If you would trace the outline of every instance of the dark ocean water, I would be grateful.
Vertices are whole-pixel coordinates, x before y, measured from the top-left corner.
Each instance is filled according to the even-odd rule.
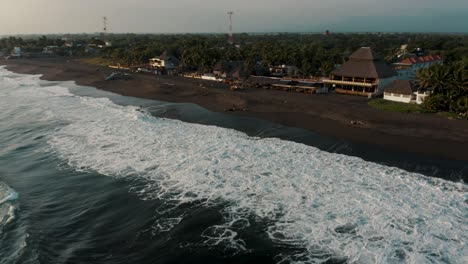
[[[48,82],[39,80],[39,76],[19,75],[0,69],[0,263],[324,263],[464,263],[467,255],[468,214],[466,178],[468,167],[462,162],[437,160],[401,153],[391,153],[370,146],[356,145],[316,135],[300,129],[288,128],[255,119],[234,117],[211,112],[191,104],[175,104],[125,97],[66,82]]]

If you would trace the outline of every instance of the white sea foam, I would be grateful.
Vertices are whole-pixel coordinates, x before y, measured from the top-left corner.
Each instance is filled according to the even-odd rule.
[[[143,199],[160,199],[166,202],[159,213],[170,214],[172,209],[186,203],[201,203],[207,206],[222,205],[224,209],[225,224],[213,226],[202,232],[208,245],[228,245],[237,250],[246,250],[247,246],[237,232],[249,226],[253,217],[268,224],[264,231],[277,243],[307,249],[303,253],[293,256],[281,256],[279,260],[295,262],[320,262],[330,258],[347,258],[350,263],[401,262],[415,263],[432,262],[466,263],[468,254],[466,244],[468,237],[468,223],[467,189],[465,184],[449,182],[365,161],[359,158],[325,152],[313,147],[272,138],[268,139],[254,138],[233,130],[152,117],[140,112],[134,107],[119,106],[104,98],[97,99],[74,96],[52,96],[49,90],[37,87],[28,78],[24,84],[22,77],[14,80],[20,84],[4,92],[8,97],[9,107],[26,107],[29,114],[33,112],[39,116],[46,110],[49,114],[49,120],[60,121],[61,126],[49,136],[49,144],[55,152],[76,170],[90,170],[114,177],[146,179],[147,185],[137,189]],[[160,220],[155,227],[158,232],[168,230],[179,223],[183,216],[179,215]],[[67,94],[67,89],[58,87],[56,94]]]
[[[14,211],[16,206],[13,202],[14,201],[18,198],[18,194],[12,189],[9,186],[2,182],[0,182],[0,235],[3,227],[14,219],[15,217]]]
[[[12,242],[19,246],[12,251],[5,251],[4,247],[0,252],[0,263],[14,263],[22,253],[27,246],[26,239],[28,235],[27,233],[22,234],[13,242],[8,235],[4,236],[1,234],[4,232],[4,228],[10,223],[16,219],[16,213],[18,205],[18,193],[6,184],[4,182],[0,182],[0,237],[3,237],[0,240],[0,246],[3,243],[9,243],[10,247]],[[1,81],[0,84],[1,87]]]

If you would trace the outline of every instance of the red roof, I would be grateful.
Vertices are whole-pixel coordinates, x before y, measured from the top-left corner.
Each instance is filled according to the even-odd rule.
[[[403,59],[403,60],[397,63],[402,64],[413,64],[429,62],[438,61],[442,61],[443,59],[441,56],[437,55],[429,55],[427,56],[415,57]]]

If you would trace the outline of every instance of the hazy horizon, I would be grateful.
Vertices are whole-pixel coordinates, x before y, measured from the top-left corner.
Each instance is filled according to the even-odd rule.
[[[468,33],[468,1],[452,0],[440,6],[440,1],[430,0],[395,0],[390,3],[382,0],[357,0],[353,1],[329,0],[324,3],[316,0],[295,0],[294,4],[271,0],[245,1],[205,0],[203,6],[197,1],[174,0],[170,2],[149,0],[126,1],[122,0],[102,0],[98,1],[86,0],[77,1],[65,0],[21,0],[8,3],[8,12],[4,12],[0,18],[0,35],[38,34],[94,33],[102,31],[102,16],[108,17],[108,33],[138,33],[161,34],[194,33],[223,33],[228,31],[227,11],[234,11],[233,22],[233,33],[256,33],[287,32],[296,33],[332,31],[349,33],[374,32],[417,32],[440,33]]]

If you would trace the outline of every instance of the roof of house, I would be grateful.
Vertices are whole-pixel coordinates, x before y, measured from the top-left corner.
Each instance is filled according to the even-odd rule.
[[[179,60],[174,56],[169,53],[168,50],[165,50],[159,57],[159,59],[164,60],[169,60],[173,62],[174,64],[178,64],[179,62]]]
[[[409,65],[415,64],[422,63],[439,61],[443,61],[443,59],[441,56],[437,55],[430,55],[426,56],[414,57],[404,59],[397,63],[395,64],[411,64]]]
[[[362,47],[356,51],[352,54],[350,55],[349,59],[371,60],[381,60],[381,57],[376,53],[369,47]]]
[[[397,75],[396,71],[387,65],[381,58],[381,57],[370,48],[368,47],[361,47],[348,58],[350,59],[332,73],[335,75],[352,77],[369,78],[386,78],[391,77]]]
[[[401,94],[406,95],[410,95],[417,91],[417,87],[415,83],[411,81],[407,80],[395,80],[386,87],[384,91],[388,93]]]

